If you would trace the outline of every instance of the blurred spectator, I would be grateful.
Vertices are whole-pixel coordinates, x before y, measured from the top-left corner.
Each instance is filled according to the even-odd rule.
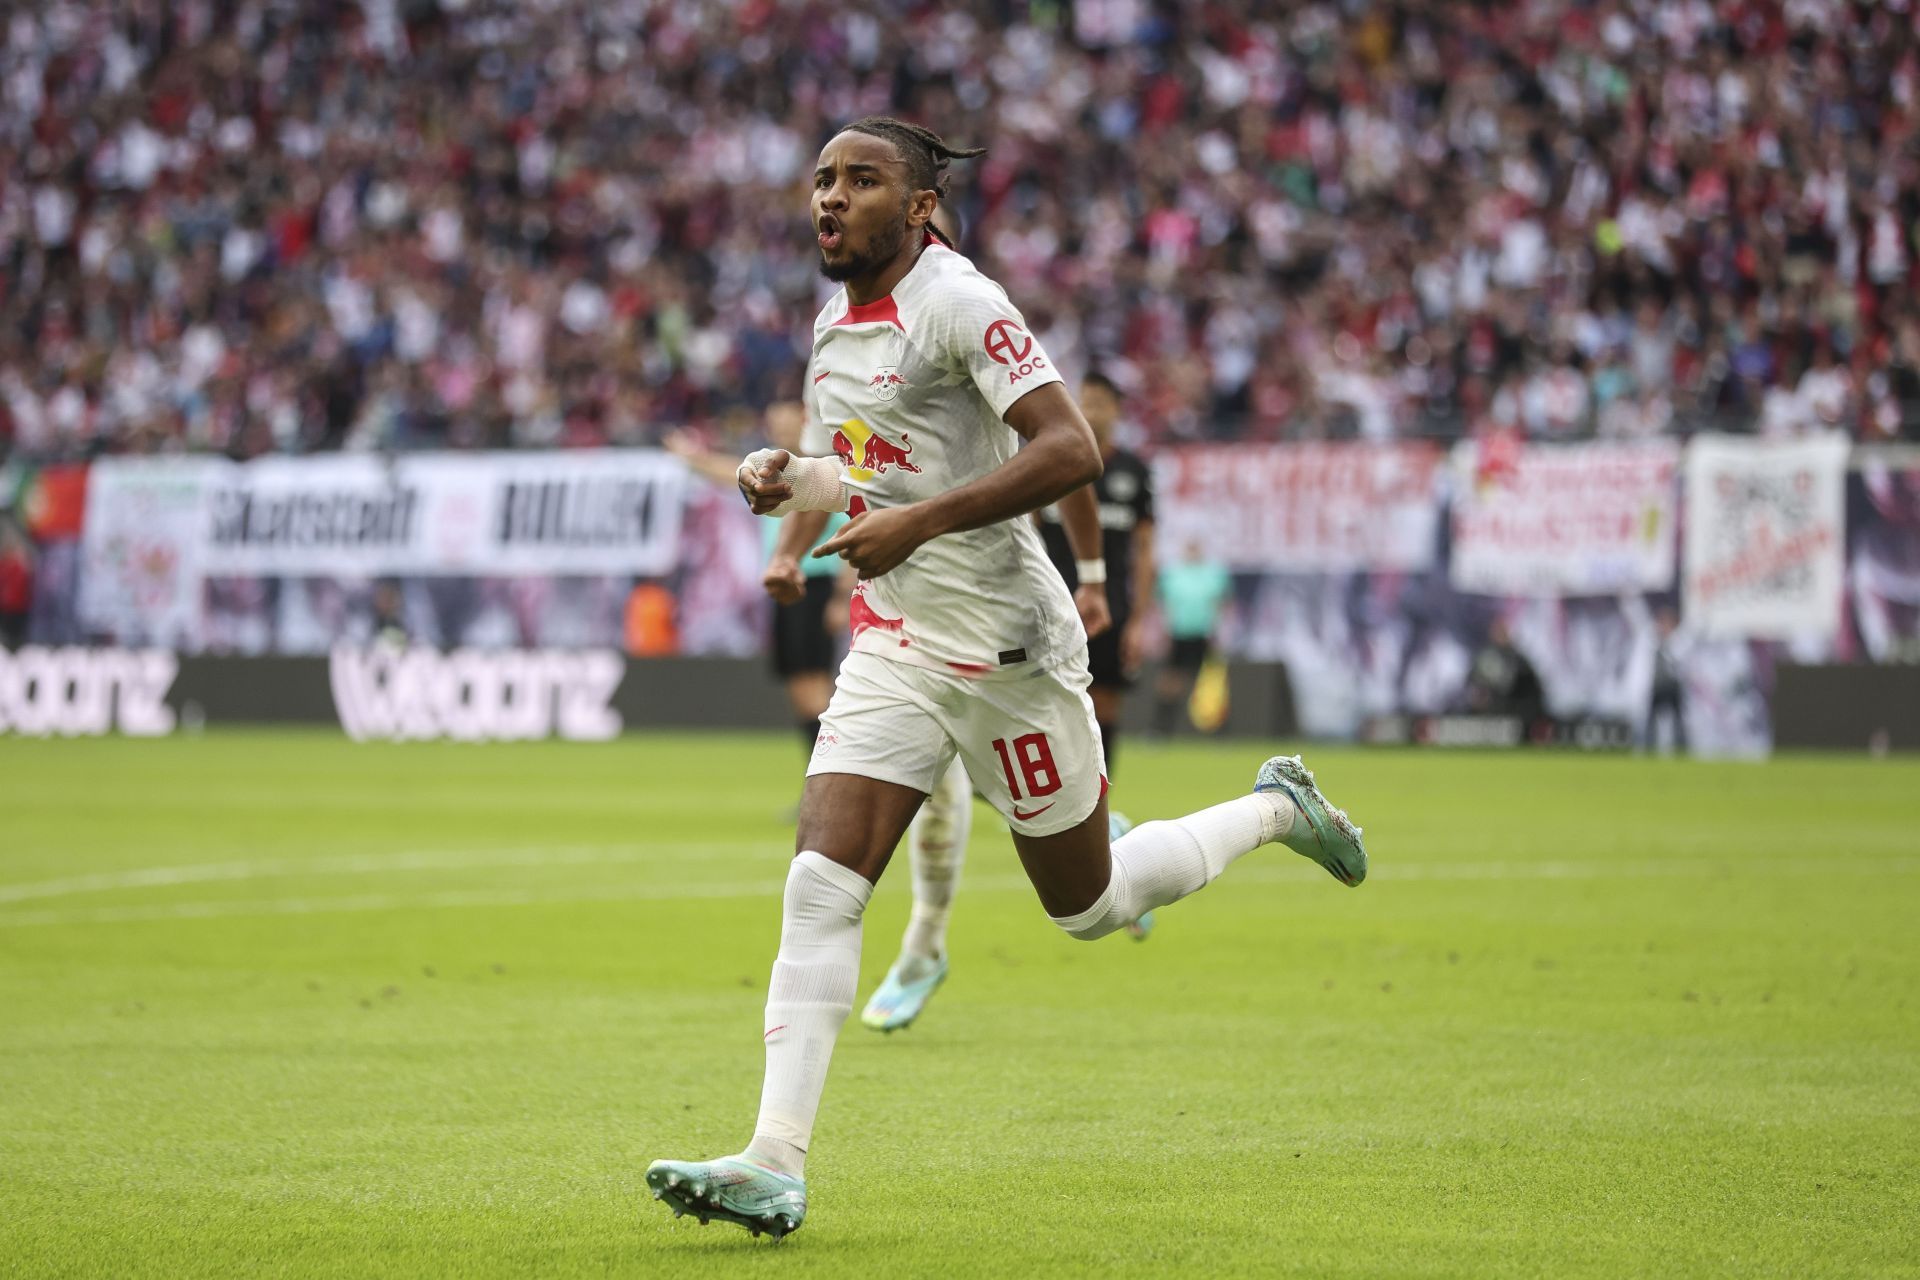
[[[0,646],[10,650],[19,648],[25,642],[33,599],[34,565],[33,550],[27,538],[8,521],[0,518]]]
[[[1170,640],[1168,658],[1156,675],[1154,729],[1161,736],[1171,735],[1211,649],[1214,631],[1222,608],[1230,596],[1232,581],[1227,568],[1207,558],[1203,544],[1192,538],[1159,569],[1157,591]]]
[[[1473,660],[1465,691],[1466,709],[1479,714],[1515,717],[1531,730],[1545,715],[1544,691],[1539,676],[1532,664],[1513,642],[1508,625],[1504,619],[1495,618],[1490,627],[1486,642]]]
[[[401,582],[391,579],[383,579],[376,582],[371,592],[367,627],[373,643],[395,648],[404,648],[408,643],[410,632],[406,622],[404,592]]]
[[[644,658],[673,656],[679,649],[674,622],[674,599],[671,591],[657,581],[642,581],[635,584],[626,601],[623,620],[624,649],[630,656]]]
[[[1920,408],[1913,371],[1920,213],[1920,6],[1795,0],[1546,0],[1440,5],[1414,0],[1009,3],[656,5],[638,0],[366,0],[66,0],[9,9],[0,40],[0,442],[27,457],[186,449],[231,452],[640,444],[794,394],[818,291],[803,211],[813,151],[842,121],[879,110],[920,118],[991,154],[954,176],[972,253],[1015,294],[1063,365],[1119,370],[1145,439],[1440,435],[1514,426],[1536,437],[1663,432],[1708,425],[1911,435]]]
[[[1663,606],[1655,612],[1656,633],[1657,637],[1648,713],[1641,737],[1643,746],[1669,753],[1676,749],[1684,754],[1687,749],[1685,710],[1685,657],[1679,632],[1678,612],[1672,606]],[[1662,733],[1662,722],[1671,724],[1670,738]]]

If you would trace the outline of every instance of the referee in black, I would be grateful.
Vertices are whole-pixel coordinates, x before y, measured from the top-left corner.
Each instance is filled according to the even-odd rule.
[[[1122,396],[1112,379],[1093,371],[1082,382],[1079,403],[1096,436],[1106,469],[1094,485],[1100,515],[1107,598],[1114,625],[1089,641],[1090,689],[1110,777],[1114,771],[1121,701],[1141,661],[1141,613],[1153,597],[1153,500],[1150,469],[1140,457],[1116,446],[1112,436],[1122,408]],[[1080,586],[1080,576],[1056,509],[1050,506],[1040,513],[1040,526],[1048,555],[1072,592]]]

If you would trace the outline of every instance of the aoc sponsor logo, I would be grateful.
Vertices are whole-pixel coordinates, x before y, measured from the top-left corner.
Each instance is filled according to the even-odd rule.
[[[0,649],[0,733],[9,731],[27,736],[95,736],[117,731],[132,736],[164,736],[175,728],[175,712],[163,702],[179,669],[176,657],[168,651],[25,647],[12,654]]]
[[[614,651],[488,651],[342,647],[331,652],[328,677],[342,728],[355,740],[412,740],[444,738],[472,742],[533,739],[606,740],[619,734],[623,719],[609,704],[624,674],[624,660]]]
[[[1025,377],[1048,367],[1045,357],[1036,351],[1031,337],[1014,321],[1004,319],[995,321],[986,328],[984,339],[984,350],[994,361],[1009,368],[1009,385],[1016,384]]]

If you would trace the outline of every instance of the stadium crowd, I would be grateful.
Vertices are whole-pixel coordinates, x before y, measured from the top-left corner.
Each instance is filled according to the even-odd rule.
[[[1920,438],[1919,15],[1912,0],[1413,0],[1264,4],[1254,0],[977,0],[966,4],[678,3],[661,0],[52,0],[13,9],[0,33],[0,441],[19,458],[181,448],[230,452],[649,443],[686,422],[743,435],[768,400],[795,394],[820,287],[802,214],[814,151],[838,122],[867,113],[904,114],[991,154],[954,174],[966,248],[1012,292],[1063,367],[1106,369],[1130,389],[1133,442],[1523,432],[1534,437],[1629,436],[1716,426],[1781,434],[1840,427],[1863,439]]]

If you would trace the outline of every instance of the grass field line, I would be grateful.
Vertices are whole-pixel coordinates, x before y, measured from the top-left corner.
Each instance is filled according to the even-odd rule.
[[[631,843],[400,852],[246,860],[128,869],[29,882],[0,883],[0,905],[105,892],[260,879],[337,877],[408,872],[627,864],[696,860],[726,853],[770,853],[775,846],[766,841],[684,841],[654,845]],[[1374,868],[1375,880],[1459,880],[1640,878],[1712,874],[1718,871],[1746,874],[1777,864],[1778,870],[1759,870],[1758,874],[1801,874],[1803,869],[1830,869],[1805,859],[1740,862],[1693,859],[1640,859],[1631,861],[1416,863]],[[1248,866],[1237,872],[1235,879],[1301,871],[1300,865],[1283,863]],[[1866,863],[1880,870],[1900,870],[1899,860],[1878,859]]]
[[[693,854],[762,851],[768,847],[765,841],[684,842],[668,845],[590,845],[491,850],[429,851],[331,856],[307,859],[243,860],[105,872],[34,882],[0,883],[0,904],[128,889],[297,876],[338,876],[402,871],[457,870],[523,866],[546,866],[644,862]]]
[[[376,911],[773,897],[783,892],[784,880],[767,879],[731,882],[646,884],[630,882],[540,889],[469,889],[426,892],[197,901],[0,913],[0,928]],[[1890,858],[1825,865],[1809,859],[1743,861],[1691,859],[1622,861],[1410,864],[1374,876],[1389,881],[1563,881],[1670,878],[1774,878],[1799,875],[1886,874],[1920,871],[1920,858]],[[461,862],[457,853],[403,855],[406,869],[546,865],[555,859],[529,860],[521,850],[511,862],[500,862],[496,852]],[[1234,876],[1237,883],[1293,881],[1314,876],[1305,864],[1269,863],[1238,869]],[[1031,891],[1024,875],[969,876],[962,883],[971,892]],[[402,866],[401,860],[390,856],[384,859],[333,859],[293,866],[309,869],[325,861],[358,872]],[[573,864],[639,861],[630,847],[604,850],[620,856],[569,859]],[[761,847],[726,841],[721,848]],[[676,852],[704,847],[685,844],[673,847]],[[573,851],[584,855],[592,845]]]

